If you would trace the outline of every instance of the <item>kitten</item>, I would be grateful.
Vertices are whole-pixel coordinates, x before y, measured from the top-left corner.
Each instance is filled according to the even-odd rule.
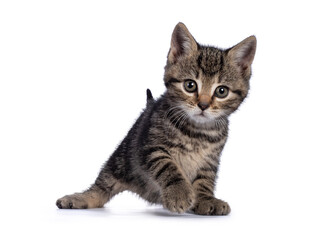
[[[153,99],[151,92],[147,89],[147,106],[127,135],[103,167],[94,184],[87,191],[66,196],[57,200],[56,204],[59,208],[68,209],[100,208],[118,193],[127,190],[137,193],[141,197],[151,203],[161,204],[170,211],[181,213],[189,211],[202,215],[227,215],[231,211],[228,203],[214,197],[215,180],[219,164],[220,156],[227,139],[228,131],[228,116],[237,109],[248,93],[251,73],[251,65],[254,58],[256,47],[256,40],[254,36],[249,37],[230,49],[224,50],[198,44],[183,23],[178,23],[173,32],[165,69],[164,80],[167,91],[157,100]]]

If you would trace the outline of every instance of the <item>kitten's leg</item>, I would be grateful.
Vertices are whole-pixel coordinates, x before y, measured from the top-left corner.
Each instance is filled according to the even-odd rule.
[[[160,147],[156,147],[154,151],[147,156],[146,166],[147,170],[151,175],[154,181],[160,186],[161,190],[161,200],[164,207],[173,212],[183,213],[190,209],[193,205],[195,199],[195,195],[191,184],[185,177],[182,172],[179,168],[171,158],[169,153],[165,150]]]
[[[101,208],[107,202],[116,194],[123,190],[120,183],[115,179],[113,178],[111,174],[106,174],[105,172],[101,172],[99,176],[93,185],[87,190],[81,193],[76,193],[71,195],[67,195],[57,200],[56,205],[61,209],[76,209],[97,208]]]
[[[193,210],[195,214],[204,215],[226,215],[230,213],[231,209],[228,203],[214,197],[213,191],[214,189],[214,181],[216,174],[217,168],[213,166],[206,168],[201,168],[198,173],[192,184],[196,192],[196,202],[194,206]]]

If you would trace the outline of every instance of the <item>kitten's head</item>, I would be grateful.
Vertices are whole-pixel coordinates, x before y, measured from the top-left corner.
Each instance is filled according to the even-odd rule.
[[[248,93],[249,87],[249,81],[251,74],[251,65],[254,58],[256,47],[256,38],[252,35],[230,49],[224,50],[213,47],[205,46],[198,44],[183,23],[178,23],[173,32],[171,42],[171,47],[168,56],[164,79],[167,90],[167,94],[173,106],[182,111],[189,119],[195,123],[209,123],[221,117],[228,116],[237,109]]]

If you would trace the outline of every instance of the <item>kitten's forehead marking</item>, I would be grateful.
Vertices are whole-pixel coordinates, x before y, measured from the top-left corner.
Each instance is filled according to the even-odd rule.
[[[219,78],[219,77],[217,74],[209,79],[201,79],[203,80],[197,79],[197,83],[199,87],[199,95],[206,94],[204,95],[208,95],[212,97],[216,88],[219,84],[218,82]],[[202,85],[199,85],[200,83]],[[199,81],[199,84],[198,83]]]
[[[223,51],[220,50],[213,47],[201,47],[197,61],[199,69],[200,68],[204,75],[211,77],[213,76],[217,73],[223,68],[224,62],[224,55]]]
[[[206,79],[200,80],[202,79],[196,79],[195,81],[197,82],[198,86],[198,91],[199,95],[208,95],[213,98],[214,96],[215,91],[218,86],[222,86],[219,75],[217,74],[210,78],[211,79]],[[226,100],[230,98],[233,94],[232,92],[229,92],[228,96],[225,98],[216,98],[215,97],[216,101],[221,102]]]
[[[202,90],[203,85],[201,80],[199,79],[195,79],[195,80],[197,84],[198,90],[198,94],[200,94]]]

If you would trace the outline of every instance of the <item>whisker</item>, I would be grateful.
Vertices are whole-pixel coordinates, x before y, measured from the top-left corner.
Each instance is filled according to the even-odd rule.
[[[181,125],[182,128],[186,122],[188,118],[188,114],[186,113],[184,113],[184,117],[181,121],[180,124],[179,129]]]
[[[179,110],[175,112],[171,115],[171,120],[173,121],[177,121],[175,120],[178,119],[180,115],[181,115],[183,111],[181,110]]]
[[[179,119],[178,128],[181,129],[179,128],[183,127],[183,123],[186,122],[184,120],[186,119],[187,115],[184,111],[181,115],[181,117]]]
[[[170,107],[166,112],[164,115],[164,118],[168,118],[169,114],[175,110],[177,109],[180,110],[181,109],[180,106],[172,106],[174,107]]]
[[[179,120],[184,116],[184,112],[182,111],[178,112],[180,113],[176,119],[175,117],[175,122],[176,120],[175,125],[176,128],[179,127]]]

